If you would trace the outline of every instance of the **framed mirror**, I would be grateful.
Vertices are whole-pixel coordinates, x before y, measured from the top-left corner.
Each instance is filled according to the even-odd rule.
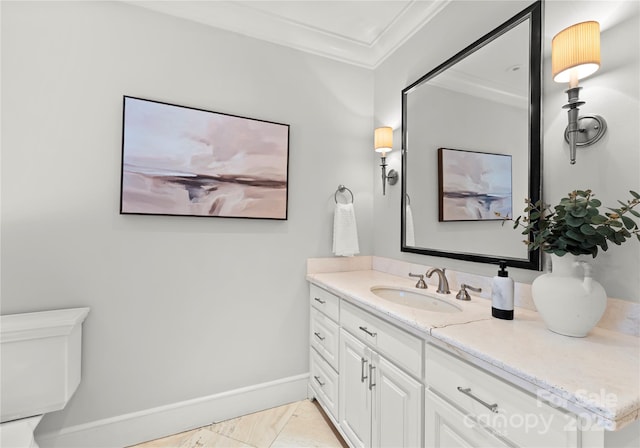
[[[541,1],[533,4],[420,78],[402,91],[402,178],[401,251],[486,263],[496,263],[504,259],[510,267],[540,270],[540,251],[529,252],[520,231],[514,230],[511,222],[503,223],[500,216],[519,216],[525,207],[525,198],[537,201],[541,194],[541,48],[542,42],[541,19]]]

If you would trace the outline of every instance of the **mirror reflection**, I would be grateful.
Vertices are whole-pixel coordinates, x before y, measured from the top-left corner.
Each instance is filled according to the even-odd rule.
[[[528,253],[523,235],[508,224],[503,225],[497,214],[521,215],[525,198],[538,199],[540,181],[540,5],[536,3],[403,90],[403,182],[402,251],[484,262],[495,263],[504,258],[510,266],[539,270],[539,253]]]

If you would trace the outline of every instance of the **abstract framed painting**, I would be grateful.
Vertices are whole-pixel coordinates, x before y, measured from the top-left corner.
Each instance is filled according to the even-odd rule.
[[[512,216],[512,155],[497,154],[444,148],[438,148],[438,171],[439,221],[473,221],[496,220],[502,219],[496,214],[504,216]]]
[[[289,125],[128,96],[123,98],[122,154],[120,214],[131,214],[268,219],[287,220],[288,181]]]

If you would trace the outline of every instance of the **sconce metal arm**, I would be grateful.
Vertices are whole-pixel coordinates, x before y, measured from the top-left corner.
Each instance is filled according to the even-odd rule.
[[[567,90],[566,92],[568,96],[568,103],[563,108],[568,109],[568,120],[567,133],[569,141],[570,155],[570,164],[575,164],[576,160],[576,149],[577,133],[580,132],[578,125],[578,119],[579,107],[585,104],[585,102],[579,100],[579,92],[582,87],[574,87]]]
[[[579,100],[579,91],[582,87],[575,87],[567,90],[568,102],[563,108],[568,109],[568,125],[565,130],[565,140],[569,143],[570,155],[570,163],[575,165],[576,159],[576,148],[579,147],[589,146],[599,141],[606,132],[607,128],[607,124],[604,118],[598,115],[593,115],[579,116],[579,107],[586,103]]]
[[[382,174],[383,194],[385,196],[387,181],[391,185],[395,185],[398,180],[398,175],[397,170],[391,169],[387,175],[386,168],[387,166],[386,161],[386,157],[382,155],[381,160]]]

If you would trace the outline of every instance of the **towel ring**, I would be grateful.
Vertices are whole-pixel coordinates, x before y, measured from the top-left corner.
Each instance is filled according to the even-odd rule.
[[[346,189],[347,192],[348,191],[351,196],[351,203],[355,202],[354,201],[354,196],[351,190],[343,185],[341,185],[343,184],[339,185],[334,195],[334,199],[336,203],[338,203],[337,196],[338,193],[344,193]]]

